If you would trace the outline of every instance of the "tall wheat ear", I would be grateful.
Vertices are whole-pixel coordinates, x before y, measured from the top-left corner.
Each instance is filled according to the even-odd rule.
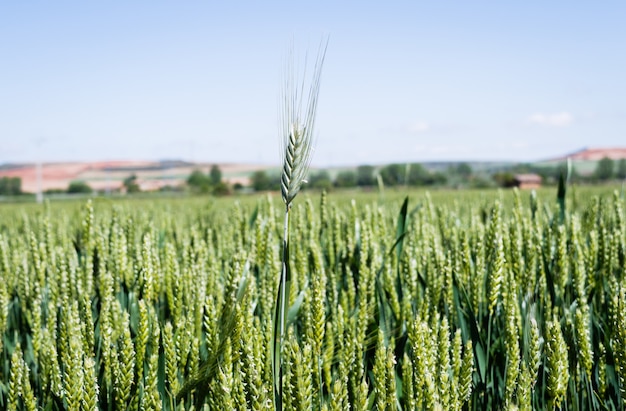
[[[289,305],[287,300],[291,283],[291,275],[289,267],[289,214],[292,203],[305,180],[312,155],[314,143],[313,133],[320,86],[321,72],[327,47],[328,41],[324,41],[320,46],[308,90],[308,95],[303,95],[307,85],[306,73],[301,83],[297,84],[295,80],[293,52],[288,61],[284,85],[281,91],[280,116],[282,155],[281,194],[285,207],[282,259],[282,265],[274,313],[273,334],[271,344],[271,356],[273,379],[274,409],[278,411],[283,410],[282,391],[283,372],[282,353]]]

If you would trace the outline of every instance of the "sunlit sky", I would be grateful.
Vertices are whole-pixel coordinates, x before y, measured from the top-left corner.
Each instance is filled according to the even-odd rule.
[[[279,162],[278,99],[286,59],[291,43],[301,63],[306,53],[314,57],[322,38],[329,37],[319,100],[314,165],[323,166],[442,160],[503,160],[530,161],[557,156],[585,147],[626,146],[626,2],[622,1],[461,1],[353,2],[129,1],[92,2],[82,1],[9,1],[0,3],[0,162],[137,159],[179,159],[197,161],[273,164]]]

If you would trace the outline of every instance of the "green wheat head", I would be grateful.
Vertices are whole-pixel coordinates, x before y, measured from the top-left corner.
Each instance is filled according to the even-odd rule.
[[[284,84],[281,91],[280,109],[279,107],[282,157],[281,190],[282,199],[288,208],[296,196],[305,180],[312,155],[314,139],[313,135],[315,123],[322,68],[326,50],[327,43],[320,48],[307,95],[305,95],[306,80],[303,80],[301,84],[296,81],[293,54],[288,61]]]
[[[289,267],[289,243],[288,239],[289,213],[293,201],[305,180],[313,150],[313,134],[320,83],[321,71],[326,49],[327,42],[319,51],[307,96],[303,95],[307,82],[303,80],[301,85],[296,83],[293,62],[293,55],[287,66],[286,80],[282,90],[282,97],[280,110],[282,133],[282,152],[283,160],[281,178],[281,195],[286,208],[285,212],[283,242],[282,265],[274,313],[273,334],[271,345],[271,354],[274,394],[274,410],[283,410],[282,396],[283,366],[282,356],[283,342],[289,308],[289,301],[291,278]]]

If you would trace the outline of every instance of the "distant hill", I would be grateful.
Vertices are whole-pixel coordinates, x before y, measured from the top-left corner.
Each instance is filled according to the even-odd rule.
[[[556,157],[551,159],[540,161],[534,164],[538,166],[555,166],[563,163],[569,158],[572,162],[577,172],[583,175],[590,175],[595,171],[598,161],[606,157],[615,160],[626,159],[626,148],[620,147],[615,147],[611,148],[585,148],[563,156]]]
[[[584,148],[578,151],[569,154],[564,156],[553,159],[553,160],[562,161],[568,158],[572,160],[579,161],[596,161],[600,160],[604,158],[609,158],[613,160],[626,159],[626,148],[615,147],[613,148]]]
[[[177,160],[163,160],[161,161],[114,161],[46,163],[42,165],[41,182],[42,190],[66,190],[72,181],[83,181],[93,189],[99,191],[117,191],[122,189],[124,180],[134,174],[142,191],[153,191],[169,186],[173,187],[182,186],[195,168],[207,174],[214,163],[195,163]],[[573,161],[576,171],[581,174],[591,174],[600,159],[607,157],[615,160],[626,159],[626,148],[585,148],[566,155],[531,163],[539,167],[551,167],[561,164],[569,158]],[[254,171],[265,170],[271,173],[281,172],[277,166],[273,166],[249,164],[217,163],[222,172],[223,180],[230,184],[240,183],[245,186],[250,185],[250,178]],[[22,192],[35,193],[38,189],[36,164],[32,163],[23,164],[13,163],[0,164],[0,177],[19,177],[22,182]],[[511,162],[479,162],[465,161],[477,173],[488,173],[509,168],[515,164]],[[460,162],[442,162],[432,161],[420,163],[429,170],[443,172]],[[347,167],[334,167],[326,169],[333,178],[342,170],[356,170],[356,165]],[[385,165],[377,165],[376,170],[381,168]],[[313,173],[320,169],[311,169]]]
[[[181,186],[194,169],[200,169],[207,174],[214,163],[193,163],[175,160],[164,161],[113,161],[46,163],[42,165],[41,176],[42,191],[58,189],[63,190],[67,189],[71,181],[82,181],[88,184],[92,189],[100,191],[116,191],[122,188],[124,179],[134,174],[142,191],[157,190],[166,186]],[[22,191],[33,193],[37,191],[37,164],[5,164],[0,166],[0,177],[20,177],[22,182]],[[256,170],[267,168],[267,166],[235,164],[216,164],[221,168],[223,180],[231,184],[240,183],[248,186],[251,173]]]

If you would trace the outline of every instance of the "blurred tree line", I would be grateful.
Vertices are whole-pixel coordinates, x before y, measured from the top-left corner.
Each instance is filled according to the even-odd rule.
[[[445,172],[435,172],[427,169],[420,163],[401,164],[395,163],[379,167],[368,165],[362,165],[352,169],[338,171],[334,177],[326,170],[321,170],[311,173],[304,188],[322,189],[339,188],[370,187],[377,186],[380,180],[386,186],[430,186],[445,185],[451,177],[469,181],[473,174],[470,166],[464,163],[450,168]],[[275,190],[280,187],[280,175],[276,173],[270,173],[264,170],[258,170],[251,176],[251,187],[256,191]]]
[[[543,184],[550,185],[556,184],[561,174],[566,176],[568,172],[566,162],[555,166],[550,166],[522,163],[494,170],[477,172],[468,164],[463,162],[454,164],[441,171],[431,171],[419,163],[400,164],[396,163],[378,167],[363,164],[355,169],[342,170],[336,173],[333,179],[328,170],[321,170],[311,173],[304,188],[322,189],[339,188],[370,187],[378,185],[378,179],[385,186],[403,186],[422,187],[445,186],[459,188],[511,187],[515,185],[515,176],[521,174],[535,174],[541,177]],[[574,165],[569,169],[569,181],[573,183],[593,183],[609,181],[616,179],[626,179],[626,159],[616,160],[605,158],[598,162],[594,172],[586,175],[580,174]],[[278,190],[280,186],[280,174],[259,170],[252,175],[250,187],[257,191]]]
[[[518,164],[512,167],[493,173],[492,178],[499,186],[506,187],[513,186],[515,175],[520,174],[537,174],[542,178],[542,182],[547,185],[556,184],[561,174],[565,176],[568,174],[567,163],[564,162],[556,166],[549,166],[525,164]],[[595,169],[592,173],[584,174],[579,173],[575,164],[570,167],[569,174],[569,179],[570,183],[589,184],[607,182],[617,179],[621,180],[626,179],[626,159],[615,160],[605,157],[597,162]]]
[[[222,172],[218,165],[213,165],[208,174],[203,173],[202,171],[197,169],[192,171],[191,175],[187,178],[187,184],[193,192],[205,194],[209,194],[222,195],[230,193],[230,187],[222,180]]]
[[[626,159],[622,159],[618,161],[613,160],[609,158],[605,157],[598,162],[596,169],[593,176],[596,180],[603,181],[610,180],[615,178],[620,179],[626,179]]]
[[[430,170],[420,163],[410,163],[406,164],[394,163],[383,166],[361,165],[354,169],[341,170],[332,175],[328,170],[321,170],[311,173],[304,188],[322,189],[341,188],[372,187],[382,184],[386,186],[426,187],[443,186],[464,188],[512,187],[515,183],[515,176],[519,174],[538,174],[545,185],[556,184],[561,174],[568,175],[567,163],[564,162],[556,166],[550,166],[521,163],[495,170],[476,172],[468,163],[453,163],[445,169],[437,171]],[[569,171],[569,182],[574,183],[591,184],[618,180],[626,180],[626,159],[615,160],[604,158],[598,161],[592,173],[580,174],[574,164]],[[223,181],[221,168],[214,164],[207,174],[196,168],[185,181],[192,192],[206,194],[223,195],[243,189],[242,184],[236,184],[231,187]],[[250,188],[256,191],[278,190],[280,186],[280,175],[276,172],[269,172],[265,170],[260,170],[253,173],[251,177]],[[22,194],[20,177],[0,177],[0,195],[9,196]],[[67,190],[57,189],[49,190],[45,193],[92,193],[92,188],[84,181],[71,181]],[[140,192],[136,174],[132,174],[124,180],[123,185],[127,193]]]
[[[0,180],[0,195],[18,195],[22,193],[21,188],[21,179],[18,177],[2,177]]]

